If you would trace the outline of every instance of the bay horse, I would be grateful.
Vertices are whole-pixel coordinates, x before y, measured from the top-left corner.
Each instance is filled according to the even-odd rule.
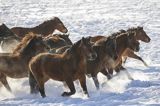
[[[11,90],[8,83],[6,79],[6,75],[8,77],[17,79],[20,78],[28,77],[29,68],[28,65],[29,62],[32,57],[42,52],[48,52],[49,50],[48,46],[45,44],[41,36],[32,33],[28,33],[17,46],[14,50],[13,53],[1,53],[0,58],[0,81],[10,92]]]
[[[93,50],[95,50],[97,54],[97,58],[95,60],[91,61],[87,61],[87,68],[86,75],[91,76],[98,91],[99,87],[99,82],[97,78],[97,74],[100,72],[105,75],[108,77],[106,78],[111,78],[111,77],[107,71],[106,72],[105,68],[112,68],[109,70],[116,68],[114,67],[118,65],[116,65],[118,60],[117,60],[120,55],[119,51],[123,51],[128,48],[132,49],[130,50],[138,51],[139,49],[139,44],[133,35],[135,33],[124,33],[122,34],[118,32],[118,33],[115,34],[115,33],[108,37],[100,36],[104,38],[102,39],[96,40],[95,41],[96,37],[91,37],[91,41],[93,41],[95,42],[93,46]],[[70,48],[72,46],[65,46],[56,50],[56,53],[61,53],[65,52],[65,50]],[[122,43],[125,42],[127,43]],[[122,30],[121,32],[123,32]],[[120,34],[122,35],[119,35]],[[117,36],[118,35],[120,36]]]
[[[97,58],[95,60],[91,61],[87,61],[87,69],[86,76],[87,74],[90,78],[91,76],[97,89],[99,89],[99,82],[97,78],[97,74],[100,72],[101,72],[102,69],[106,68],[106,66],[114,67],[114,62],[118,57],[117,51],[116,48],[117,50],[116,45],[117,47],[116,42],[117,42],[115,37],[111,36],[107,37],[107,38],[96,41],[93,46],[93,50],[95,50],[97,54]],[[91,38],[92,40],[92,37]]]
[[[32,32],[36,34],[40,34],[44,36],[47,36],[55,31],[56,29],[63,33],[67,33],[68,31],[67,29],[62,22],[58,17],[55,17],[42,23],[37,26],[36,26],[32,28],[15,27],[11,28],[11,31],[18,35],[18,37],[23,38],[27,33]]]
[[[70,92],[64,92],[63,91],[62,96],[68,96],[72,95],[76,92],[73,81],[79,79],[81,85],[83,89],[84,93],[88,95],[88,93],[86,83],[85,73],[87,68],[86,67],[87,63],[86,65],[87,60],[92,60],[96,58],[96,53],[93,49],[89,41],[90,41],[90,38],[83,38],[71,46],[68,50],[61,54],[42,53],[38,55],[33,58],[32,59],[29,64],[30,70],[36,80],[38,84],[39,90],[42,97],[46,97],[44,86],[45,82],[49,80],[50,78],[54,80],[61,81],[65,81],[68,86],[70,90]]]
[[[133,33],[131,32],[135,33],[133,32],[137,33],[135,35],[135,39],[138,40],[142,41],[146,43],[149,43],[151,39],[150,38],[143,29],[144,28],[139,26],[137,27],[130,28],[125,31],[126,30],[121,30],[118,32],[112,34],[112,36],[115,36],[120,34],[123,33],[129,32],[130,34],[130,32]],[[139,56],[135,54],[133,50],[129,49],[126,49],[124,53],[123,52],[123,56],[122,56],[125,61],[124,62],[126,61],[127,57],[133,58],[138,60],[142,61],[142,63],[146,66],[148,66],[144,60]],[[105,36],[99,35],[97,37],[96,35],[93,39],[92,37],[92,42],[96,42],[97,40],[105,38]],[[123,69],[124,69],[122,66],[120,67]]]
[[[138,27],[140,26],[136,27],[130,28],[126,31],[129,32],[135,32],[136,34],[135,38],[138,40],[140,40],[146,43],[149,43],[151,39],[150,38],[143,29],[143,27]],[[142,61],[145,66],[148,66],[144,60],[139,56],[135,54],[132,50],[128,49],[127,49],[123,55],[124,63],[126,61],[127,57],[129,57],[140,60],[141,61]]]
[[[7,51],[5,52],[10,52],[14,49],[12,48],[15,48],[15,44],[19,44],[17,43],[21,40],[16,36],[18,35],[14,34],[4,23],[1,25],[0,26],[0,41],[2,50]]]
[[[114,69],[116,67],[121,56],[121,54],[119,54],[125,50],[125,49],[130,48],[131,50],[138,51],[139,49],[139,44],[136,40],[132,34],[127,33],[123,33],[117,36],[114,36],[112,35],[103,39],[101,39],[95,42],[95,46],[93,46],[93,47],[97,54],[97,58],[96,59],[92,61],[88,61],[87,64],[87,74],[91,74],[91,76],[97,89],[99,89],[99,82],[97,78],[98,71],[107,76],[107,78],[110,78],[110,76],[106,69]],[[109,45],[105,45],[105,39],[111,38],[109,37],[114,37],[116,43],[112,43],[112,45],[110,48]],[[99,46],[100,44],[102,45],[103,43],[103,46]],[[116,58],[112,56],[116,56],[117,55],[117,57]],[[93,38],[94,40],[94,37]],[[115,54],[116,52],[116,55]]]
[[[124,53],[127,49],[131,49],[131,50],[136,52],[139,51],[140,47],[139,49],[139,43],[135,38],[136,33],[134,32],[126,32],[128,33],[123,33],[119,35],[116,36],[117,40],[116,39],[117,43],[117,50],[118,58],[115,62],[115,66],[113,69],[113,67],[108,66],[107,69],[108,67],[108,71],[107,73],[105,69],[102,69],[101,72],[109,78],[107,79],[109,79],[112,77],[107,74],[111,74],[112,76],[114,68],[116,70],[114,71],[118,72],[123,69],[120,68],[122,61],[122,57]],[[128,77],[128,78],[132,80],[133,79],[127,71],[126,70]]]

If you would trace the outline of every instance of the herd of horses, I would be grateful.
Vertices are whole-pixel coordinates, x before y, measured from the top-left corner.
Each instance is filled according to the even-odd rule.
[[[58,17],[55,17],[49,20],[48,20],[37,26],[32,28],[28,28],[18,27],[9,28],[3,23],[0,27],[0,39],[2,50],[6,51],[5,50],[5,45],[11,44],[16,47],[9,52],[5,53],[0,53],[0,81],[4,86],[7,90],[12,91],[7,81],[7,77],[18,79],[19,78],[29,77],[30,93],[32,94],[41,92],[40,93],[42,97],[46,97],[44,85],[49,79],[60,81],[67,85],[71,92],[63,92],[61,96],[68,96],[73,95],[76,91],[73,81],[79,80],[81,86],[85,94],[89,96],[86,84],[86,75],[92,78],[97,89],[98,90],[100,86],[97,75],[100,72],[105,75],[108,80],[112,78],[114,69],[118,73],[121,71],[126,71],[129,79],[133,81],[132,77],[122,65],[123,62],[129,57],[137,59],[143,62],[146,67],[147,65],[141,57],[136,55],[135,52],[139,52],[140,46],[139,40],[148,43],[152,40],[149,37],[143,29],[143,27],[136,27],[130,28],[126,30],[121,30],[108,36],[102,35],[97,35],[91,36],[84,38],[84,37],[75,43],[74,43],[69,39],[68,31],[62,22]],[[64,34],[51,34],[56,30],[58,30]],[[12,44],[12,42],[17,41],[19,45]]]

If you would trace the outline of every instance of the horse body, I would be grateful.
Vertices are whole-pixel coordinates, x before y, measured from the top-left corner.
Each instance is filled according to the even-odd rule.
[[[39,86],[40,92],[42,97],[45,97],[44,84],[49,78],[60,81],[65,81],[69,88],[70,88],[70,92],[65,92],[61,95],[64,96],[69,96],[75,93],[75,88],[73,82],[74,80],[79,79],[82,87],[85,93],[88,94],[86,86],[85,76],[86,68],[86,63],[87,59],[95,58],[95,53],[88,44],[89,43],[87,39],[87,43],[83,37],[82,40],[79,41],[75,44],[68,50],[61,54],[54,54],[44,53],[34,57],[30,62],[29,66],[32,73],[34,77],[37,81]],[[41,66],[40,68],[38,67]]]
[[[0,59],[0,73],[4,76],[4,75],[13,78],[21,78],[28,77],[28,69],[29,71],[28,64],[30,59],[37,54],[42,52],[46,52],[48,51],[48,47],[43,43],[42,37],[32,34],[30,34],[23,38],[22,41],[17,47],[14,51],[13,53],[9,53],[8,56],[5,52],[3,56],[1,52]],[[7,77],[0,77],[0,81],[3,82],[4,78],[6,78]],[[8,84],[8,83],[9,82],[5,83]]]
[[[28,76],[27,70],[29,69],[26,69],[27,65],[22,61],[25,61],[17,56],[13,56],[9,55],[11,56],[1,56],[0,59],[0,72],[5,74],[7,76],[13,78],[23,78]]]
[[[134,35],[135,37],[135,33],[123,33],[119,35],[118,35],[116,40],[117,44],[117,51],[118,57],[116,61],[115,62],[115,68],[109,67],[108,66],[108,70],[109,74],[114,74],[113,73],[113,69],[115,69],[116,72],[119,72],[121,69],[120,68],[122,60],[123,53],[129,48],[130,49],[133,51],[137,51],[135,52],[139,51],[139,42],[135,39]],[[108,75],[107,75],[108,73],[106,73],[105,69],[104,68],[101,72],[107,76],[110,76]],[[133,79],[129,74],[128,73],[128,78]],[[107,78],[110,79],[110,77]]]
[[[40,34],[44,36],[48,36],[49,34],[54,33],[52,32],[56,29],[64,33],[67,33],[68,30],[67,29],[62,22],[58,17],[54,17],[53,19],[46,21],[39,25],[32,28],[15,27],[11,28],[11,31],[18,35],[18,37],[23,38],[27,33],[32,32],[36,34]]]
[[[97,78],[97,74],[103,69],[107,66],[105,65],[112,67],[114,63],[114,62],[117,58],[116,44],[115,39],[116,38],[107,37],[109,38],[107,38],[104,40],[100,40],[96,42],[95,43],[93,47],[93,48],[96,52],[97,54],[97,58],[95,60],[91,61],[87,61],[87,73],[85,74],[91,74],[91,78],[92,77],[94,82],[97,89],[99,89],[99,83]]]
[[[136,40],[140,40],[146,43],[149,43],[151,39],[150,38],[143,29],[143,27],[138,27],[136,28],[130,28],[126,31],[129,32],[134,32],[137,34],[135,36]],[[126,61],[127,57],[135,58],[136,59],[142,61],[145,66],[148,66],[144,60],[139,56],[135,54],[132,50],[128,49],[127,49],[125,53],[123,55],[124,63]]]
[[[151,39],[149,37],[143,29],[143,27],[138,27],[140,26],[136,27],[130,28],[129,29],[125,31],[126,30],[120,30],[119,32],[112,34],[114,36],[119,35],[119,34],[128,32],[129,33],[136,33],[135,36],[134,36],[137,41],[140,40],[146,43],[149,43]],[[133,50],[129,49],[126,49],[125,52],[123,52],[122,56],[125,61],[126,61],[127,57],[131,57],[132,58],[137,59],[143,62],[146,67],[147,65],[143,59],[139,56],[135,54]],[[103,39],[106,37],[104,36],[98,35],[99,36],[95,36],[94,38],[92,38],[93,43],[94,42],[98,40]]]

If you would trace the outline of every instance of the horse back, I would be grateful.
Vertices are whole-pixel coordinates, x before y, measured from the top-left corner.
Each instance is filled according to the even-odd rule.
[[[17,27],[13,27],[12,29],[11,27],[11,31],[17,35],[18,37],[23,38],[27,33],[32,32],[30,29],[30,28]]]
[[[98,36],[91,37],[91,42],[95,42],[101,39],[105,38],[107,37],[100,35],[96,35]]]

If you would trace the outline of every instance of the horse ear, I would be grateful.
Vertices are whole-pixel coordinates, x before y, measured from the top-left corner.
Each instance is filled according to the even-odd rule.
[[[138,30],[142,30],[144,28],[140,26],[136,26],[138,27],[136,29]]]
[[[3,22],[1,26],[5,26],[6,28],[6,26]]]
[[[85,41],[85,38],[83,36],[81,42],[82,43],[86,42]]]

